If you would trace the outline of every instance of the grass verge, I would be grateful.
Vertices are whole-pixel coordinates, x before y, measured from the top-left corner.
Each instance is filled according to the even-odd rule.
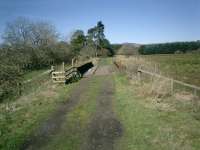
[[[32,81],[30,83],[31,88],[26,88],[27,91],[20,97],[14,101],[9,102],[0,104],[0,149],[8,150],[12,150],[19,149],[19,147],[23,142],[26,137],[45,119],[46,119],[48,115],[56,109],[58,105],[68,98],[70,90],[77,84],[66,85],[68,86],[62,85],[58,85],[52,84],[47,75],[41,77],[41,81],[40,79]],[[34,75],[26,75],[30,77],[24,77],[27,78],[31,77]],[[36,74],[38,73],[33,73]]]
[[[116,143],[116,149],[122,150],[161,150],[177,149],[184,150],[196,150],[200,149],[200,132],[199,130],[200,126],[200,122],[192,117],[190,113],[184,112],[178,110],[172,111],[168,111],[157,109],[154,107],[149,107],[149,97],[143,97],[138,95],[136,91],[137,87],[135,85],[131,85],[124,75],[115,75],[116,92],[115,95],[114,109],[122,124],[124,129],[123,135],[121,139]]]

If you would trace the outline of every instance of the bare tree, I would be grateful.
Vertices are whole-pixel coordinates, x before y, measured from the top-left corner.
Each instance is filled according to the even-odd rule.
[[[32,24],[31,35],[32,44],[35,46],[44,46],[54,44],[57,42],[58,38],[58,33],[56,31],[55,27],[52,25],[46,22],[39,22]]]
[[[30,41],[29,37],[30,39],[30,34],[31,24],[29,20],[21,17],[19,18],[18,18],[13,22],[11,22],[7,23],[5,31],[3,35],[4,42],[9,45],[23,44],[24,45],[30,44],[29,41]]]
[[[15,21],[8,23],[7,23],[5,31],[3,35],[4,42],[9,45],[13,46],[14,45],[31,46],[35,47],[42,46],[50,45],[56,43],[58,38],[58,35],[56,31],[54,26],[49,23],[45,22],[32,22],[28,19],[20,17],[15,20]]]

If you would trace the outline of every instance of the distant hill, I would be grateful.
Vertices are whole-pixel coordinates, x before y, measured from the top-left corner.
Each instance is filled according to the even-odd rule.
[[[139,49],[141,45],[134,43],[126,43],[122,44],[122,45],[118,50],[116,54],[119,55],[136,55],[140,53],[138,53],[138,49]]]

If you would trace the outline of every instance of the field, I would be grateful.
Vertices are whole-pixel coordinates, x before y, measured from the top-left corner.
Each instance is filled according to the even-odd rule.
[[[200,86],[200,54],[179,54],[175,55],[171,54],[173,55],[151,55],[143,56],[141,57],[148,61],[150,61],[149,62],[157,64],[158,68],[157,69],[161,71],[163,75],[167,76],[172,77],[175,79],[199,86]]]
[[[135,77],[130,77],[130,73],[134,73],[136,66],[141,63],[145,64],[149,58],[154,62],[158,63],[160,58],[146,57],[136,62],[132,57],[106,58],[101,58],[99,62],[95,74],[82,79],[76,83],[65,85],[52,83],[47,74],[43,74],[43,71],[31,72],[25,76],[25,81],[30,80],[30,84],[32,88],[27,88],[27,91],[15,101],[0,104],[0,117],[1,121],[0,128],[0,149],[10,150],[27,149],[31,148],[33,149],[52,150],[56,149],[63,150],[95,150],[167,150],[172,149],[183,150],[198,150],[200,147],[200,134],[199,130],[200,126],[199,109],[194,110],[192,101],[176,95],[168,95],[160,96],[151,91],[152,83],[143,81],[142,85]],[[120,71],[112,62],[120,60],[122,66],[125,65],[125,69]]]
[[[128,57],[120,56],[116,56],[115,60],[123,70],[125,70],[128,75],[130,78],[134,77],[137,73],[138,68],[142,68],[142,69],[152,73],[154,74],[160,75],[167,78],[162,78],[154,76],[146,75],[148,74],[144,73],[141,74],[143,78],[144,79],[154,83],[154,85],[152,85],[155,89],[160,87],[161,88],[169,91],[171,87],[171,92],[181,92],[179,91],[185,92],[183,91],[188,92],[197,96],[200,96],[200,92],[198,89],[192,88],[188,86],[184,86],[183,83],[188,84],[198,87],[200,86],[200,75],[199,77],[200,71],[200,55],[198,54],[181,54],[177,55],[144,55]],[[177,82],[174,82],[172,86],[169,80],[166,79],[169,78],[182,82],[183,84]]]

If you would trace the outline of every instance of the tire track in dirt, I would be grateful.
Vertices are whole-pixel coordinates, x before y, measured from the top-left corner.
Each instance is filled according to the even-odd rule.
[[[60,105],[54,113],[52,113],[48,120],[41,124],[39,128],[34,132],[30,135],[30,136],[24,143],[21,148],[23,150],[35,150],[40,149],[46,145],[48,144],[49,140],[61,130],[61,127],[65,119],[66,115],[67,114],[72,111],[75,106],[79,103],[82,92],[83,94],[89,87],[90,79],[88,78],[84,78],[86,79],[81,80],[79,84],[71,93],[69,99],[64,102]]]
[[[106,75],[108,76],[102,76],[102,85],[101,90],[97,99],[97,109],[88,127],[86,135],[87,135],[86,141],[83,143],[82,150],[113,150],[114,148],[114,141],[122,135],[122,126],[121,124],[116,117],[112,109],[112,103],[114,91],[114,82],[111,75]]]

